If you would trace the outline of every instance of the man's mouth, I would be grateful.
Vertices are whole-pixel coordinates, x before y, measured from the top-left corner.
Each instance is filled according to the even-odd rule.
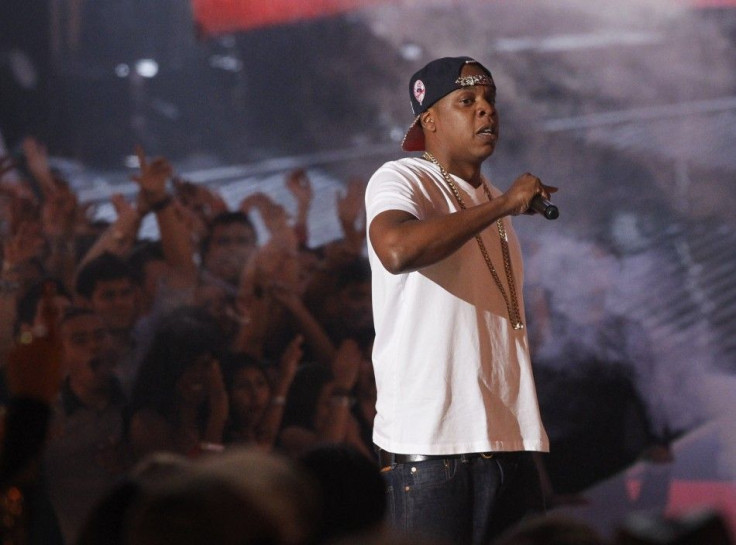
[[[496,131],[494,127],[489,125],[482,128],[478,131],[477,130],[477,134],[482,135],[491,135],[495,137],[497,136]]]

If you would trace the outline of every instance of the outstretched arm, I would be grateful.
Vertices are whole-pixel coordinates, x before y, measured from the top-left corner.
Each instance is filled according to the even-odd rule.
[[[274,446],[282,420],[286,396],[295,375],[303,354],[302,348],[303,336],[297,335],[289,344],[281,357],[279,368],[279,376],[274,386],[270,403],[257,427],[257,441],[259,446],[269,450]]]
[[[190,233],[174,205],[174,198],[168,193],[167,184],[173,173],[173,169],[167,160],[161,157],[156,158],[149,162],[141,146],[137,146],[136,151],[140,167],[140,173],[132,178],[140,186],[139,201],[139,209],[143,212],[154,211],[159,229],[164,256],[166,261],[172,268],[175,273],[175,280],[183,285],[177,287],[193,286],[196,280],[197,271],[194,259],[194,249]]]
[[[364,206],[365,190],[365,182],[357,177],[348,182],[345,192],[337,194],[336,206],[338,214],[338,219],[342,229],[346,241],[358,252],[360,252],[365,241],[365,210]]]
[[[313,197],[313,193],[310,181],[306,173],[303,169],[298,169],[291,172],[287,177],[286,183],[287,187],[297,201],[297,212],[295,220],[293,224],[293,229],[296,235],[299,247],[306,247],[308,242],[309,235],[308,230],[308,216],[309,210]]]
[[[370,240],[382,264],[389,272],[396,274],[412,271],[435,263],[447,257],[457,250],[466,242],[498,219],[508,215],[517,215],[528,211],[530,202],[535,195],[540,194],[547,198],[556,188],[543,185],[539,179],[531,174],[525,173],[515,180],[511,187],[507,192],[488,202],[453,213],[424,220],[419,220],[408,212],[397,210],[389,210],[379,213],[371,222],[369,229]]]
[[[124,259],[128,257],[134,246],[141,223],[141,217],[137,210],[120,194],[113,194],[110,198],[117,215],[116,219],[97,239],[84,256],[76,268],[78,272],[86,264],[104,253],[109,252]]]

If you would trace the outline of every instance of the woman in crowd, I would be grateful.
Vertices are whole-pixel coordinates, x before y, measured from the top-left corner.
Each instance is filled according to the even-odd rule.
[[[302,357],[302,346],[303,338],[300,334],[291,342],[282,356],[276,376],[262,362],[247,354],[234,354],[226,357],[224,367],[228,393],[230,401],[230,415],[225,434],[225,443],[240,443],[252,445],[268,450],[273,447],[281,422],[287,393]]]
[[[323,443],[344,443],[352,446],[369,458],[373,457],[369,446],[362,440],[359,425],[351,410],[354,403],[353,391],[357,382],[361,355],[357,342],[350,340],[345,340],[338,350],[331,369],[319,364],[309,363],[303,364],[297,372],[287,397],[282,424],[277,443],[280,448],[290,456],[297,457],[316,445]]]
[[[128,434],[134,454],[138,459],[149,453],[162,450],[188,455],[195,455],[205,449],[222,444],[224,429],[228,414],[228,398],[218,360],[218,351],[222,347],[221,332],[216,322],[207,312],[195,307],[183,307],[162,320],[140,367],[132,393]]]

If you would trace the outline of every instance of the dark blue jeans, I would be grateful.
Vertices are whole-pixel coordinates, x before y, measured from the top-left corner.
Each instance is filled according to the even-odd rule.
[[[457,458],[434,459],[416,463],[394,464],[381,470],[387,483],[389,521],[395,529],[415,536],[420,535],[458,545],[486,545],[500,533],[527,514],[544,510],[541,488],[536,467],[529,453],[501,453],[489,458],[477,457],[464,461]]]

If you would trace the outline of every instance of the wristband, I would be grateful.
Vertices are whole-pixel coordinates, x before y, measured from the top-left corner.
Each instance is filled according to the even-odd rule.
[[[160,200],[154,203],[150,204],[149,209],[154,212],[158,212],[162,210],[168,206],[173,202],[173,198],[169,195]]]

